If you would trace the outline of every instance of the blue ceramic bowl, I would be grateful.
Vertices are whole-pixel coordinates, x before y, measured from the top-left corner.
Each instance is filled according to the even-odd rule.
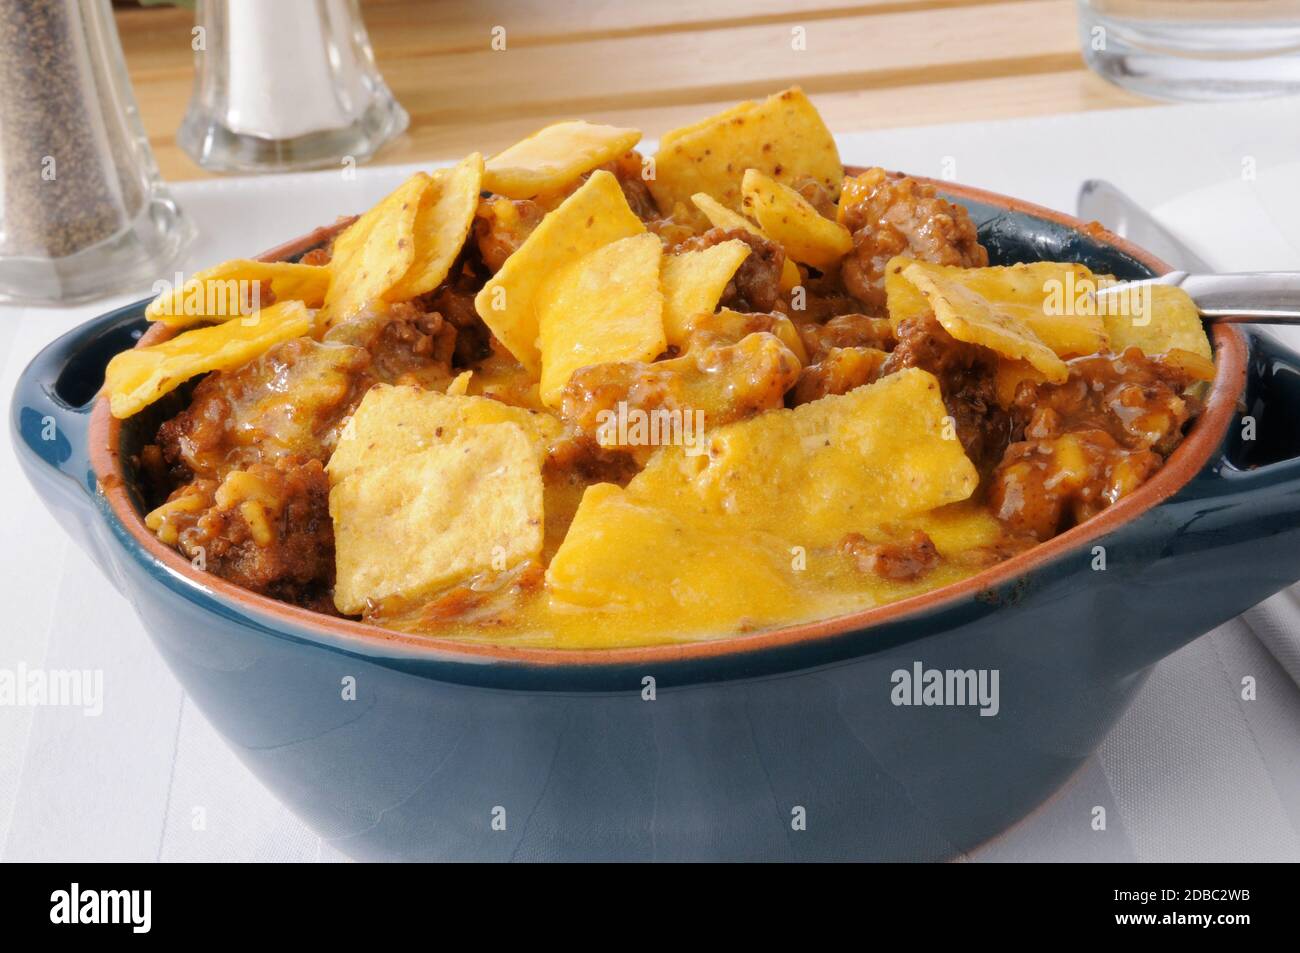
[[[940,859],[977,846],[1041,803],[1094,751],[1158,659],[1300,577],[1300,436],[1300,357],[1266,340],[1223,326],[1214,332],[1219,372],[1205,413],[1165,468],[1141,490],[1081,527],[965,582],[883,608],[811,625],[693,645],[589,653],[510,649],[415,638],[317,615],[253,595],[196,570],[142,526],[129,457],[156,421],[113,422],[96,394],[108,358],[137,341],[145,327],[143,301],[96,319],[51,344],[27,369],[16,388],[12,424],[20,459],[43,499],[128,598],[187,691],[257,776],[333,845],[358,858],[587,859]],[[1160,262],[1099,230],[1055,213],[943,182],[939,187],[971,210],[995,264],[1048,259],[1079,261],[1098,271],[1139,278],[1165,269]],[[997,671],[1000,708],[991,718],[972,706],[895,706],[894,672],[924,669]],[[1258,440],[1241,440],[1244,414],[1254,417]]]

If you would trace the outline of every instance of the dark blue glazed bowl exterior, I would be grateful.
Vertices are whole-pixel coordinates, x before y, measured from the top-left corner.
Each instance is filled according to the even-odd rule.
[[[720,651],[560,655],[550,662],[506,651],[467,653],[447,645],[351,631],[221,591],[221,585],[160,558],[115,513],[90,462],[89,421],[104,365],[144,329],[143,301],[90,322],[55,342],[32,362],[17,387],[11,422],[21,462],[45,502],[129,599],[187,691],[256,775],[332,844],[358,859],[940,860],[973,848],[1031,810],[1064,782],[1097,747],[1157,659],[1300,577],[1300,435],[1300,355],[1248,334],[1248,382],[1235,417],[1215,435],[1208,459],[1174,495],[989,586],[929,599],[866,626],[825,624],[806,639],[730,641]],[[1060,258],[1130,278],[1152,272],[1139,253],[1059,216],[954,188],[975,217],[995,263]],[[984,718],[976,707],[896,707],[891,675],[918,662],[926,668],[998,670],[999,712]],[[1243,441],[1239,417],[1252,415],[1259,439]],[[1096,546],[1105,547],[1105,570],[1097,570]]]

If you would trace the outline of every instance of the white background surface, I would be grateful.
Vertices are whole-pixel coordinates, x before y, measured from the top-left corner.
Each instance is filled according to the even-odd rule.
[[[7,433],[0,442],[0,599],[6,610],[0,638],[0,668],[103,669],[104,713],[96,718],[65,708],[0,707],[0,860],[344,860],[285,809],[248,773],[184,694],[152,647],[127,603],[45,513],[16,466]],[[1080,774],[1047,805],[969,859],[1300,860],[1300,689],[1277,660],[1288,653],[1293,674],[1300,677],[1300,600],[1286,592],[1161,662],[1137,701]],[[1163,218],[1208,259],[1225,270],[1300,269],[1300,101],[1277,101],[1246,106],[1182,107],[880,132],[841,137],[843,159],[957,180],[1069,211],[1084,177],[1107,177]],[[351,182],[334,173],[182,184],[173,191],[201,231],[184,271],[264,249],[375,202],[409,170],[395,167],[361,170]],[[0,407],[5,422],[16,377],[38,348],[79,322],[147,292],[68,310],[0,308]],[[1093,805],[1106,806],[1110,824],[1103,833],[1089,827]],[[1258,680],[1258,700],[1242,701],[1239,684],[1246,674]],[[207,825],[198,831],[192,821],[201,811]],[[1269,638],[1275,658],[1254,632]]]

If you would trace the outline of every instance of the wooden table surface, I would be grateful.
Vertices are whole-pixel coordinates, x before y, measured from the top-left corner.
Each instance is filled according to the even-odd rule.
[[[1079,52],[1074,0],[651,0],[363,0],[364,14],[382,73],[412,118],[408,133],[379,152],[372,164],[457,158],[474,149],[490,154],[552,120],[577,117],[635,126],[651,137],[734,103],[798,83],[811,95],[834,132],[1145,105],[1151,102],[1113,87],[1086,70]],[[118,8],[119,28],[143,120],[162,172],[170,181],[207,176],[176,146],[174,138],[191,93],[194,54],[190,50],[191,11],[177,8]],[[491,30],[505,27],[506,50],[491,49]],[[794,49],[795,28],[802,28],[806,49]]]

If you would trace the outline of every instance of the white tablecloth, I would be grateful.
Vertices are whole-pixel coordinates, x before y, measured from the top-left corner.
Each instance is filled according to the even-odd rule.
[[[282,806],[241,765],[173,679],[124,600],[46,514],[19,472],[7,438],[0,442],[0,595],[6,608],[0,668],[98,669],[104,672],[104,711],[98,718],[57,707],[0,707],[0,860],[343,860]],[[1300,688],[1300,604],[1285,592],[1164,660],[1098,753],[1066,788],[1022,823],[977,851],[972,860],[1041,859],[1197,860],[1300,860]],[[1051,118],[887,131],[841,137],[844,159],[955,179],[1069,211],[1084,177],[1107,177],[1152,208],[1223,269],[1300,268],[1300,101],[1145,109]],[[174,191],[201,231],[184,270],[259,250],[376,201],[409,170],[391,167],[360,170],[353,180],[334,173],[182,184]],[[79,322],[140,293],[69,310],[0,308],[0,404],[5,420],[16,376],[40,346]],[[1248,674],[1257,681],[1256,700],[1241,699],[1241,679]],[[1091,830],[1095,805],[1107,807],[1107,831]],[[1254,634],[1264,632],[1277,657]]]

